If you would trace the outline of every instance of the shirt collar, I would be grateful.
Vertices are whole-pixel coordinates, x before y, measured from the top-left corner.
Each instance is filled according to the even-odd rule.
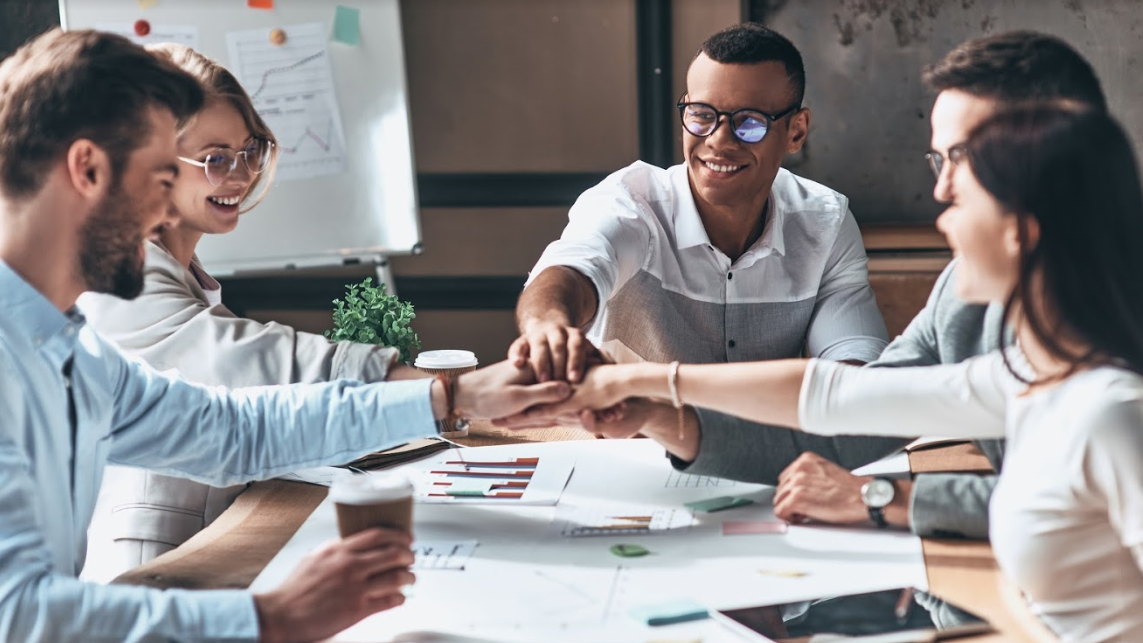
[[[680,250],[697,246],[710,246],[711,242],[700,217],[689,182],[689,171],[685,163],[670,168],[671,183],[676,198],[675,233],[676,247]],[[772,186],[767,206],[767,218],[762,235],[740,259],[760,258],[773,252],[784,257],[785,252],[784,235],[784,217],[781,197],[776,188],[779,179],[786,170],[780,168]]]
[[[16,337],[48,356],[60,368],[74,354],[79,332],[86,320],[76,307],[63,314],[45,297],[7,264],[0,259],[0,290],[3,294],[4,303],[0,308],[0,323],[5,335]]]

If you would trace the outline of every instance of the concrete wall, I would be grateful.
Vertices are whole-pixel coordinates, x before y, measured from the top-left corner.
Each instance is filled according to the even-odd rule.
[[[922,156],[928,148],[928,120],[932,99],[919,80],[920,68],[938,59],[965,39],[1016,29],[1032,29],[1063,37],[1089,59],[1101,78],[1112,109],[1139,146],[1143,136],[1143,83],[1139,76],[1143,47],[1143,4],[1137,0],[774,0],[758,3],[767,15],[767,23],[793,40],[803,53],[807,70],[807,104],[813,113],[811,134],[804,153],[789,165],[794,170],[848,194],[859,222],[932,222],[940,208],[929,197],[932,181]]]

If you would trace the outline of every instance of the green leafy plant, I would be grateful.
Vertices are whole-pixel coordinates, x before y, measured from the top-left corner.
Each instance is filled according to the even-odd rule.
[[[333,314],[334,330],[325,332],[325,337],[335,341],[351,341],[386,346],[399,349],[402,362],[408,362],[411,357],[411,349],[421,349],[420,340],[410,325],[415,316],[412,305],[386,293],[386,284],[372,287],[372,278],[366,278],[359,284],[348,284],[345,299],[333,299],[334,309]]]

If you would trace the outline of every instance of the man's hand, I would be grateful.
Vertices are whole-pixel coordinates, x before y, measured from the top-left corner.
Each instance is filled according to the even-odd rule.
[[[254,597],[260,625],[260,640],[264,643],[288,643],[319,640],[332,636],[372,614],[401,605],[405,600],[400,588],[415,582],[415,576],[408,570],[414,561],[410,536],[402,531],[387,529],[369,529],[342,540],[332,542],[306,556],[287,580],[277,589]]]
[[[565,380],[573,383],[581,381],[587,365],[589,355],[594,347],[584,336],[579,328],[567,326],[552,322],[536,322],[529,325],[525,331],[509,348],[508,358],[518,369],[528,365],[536,373],[537,381]]]
[[[872,478],[856,476],[837,464],[815,453],[804,452],[780,474],[774,501],[774,512],[777,517],[792,522],[801,522],[813,520],[837,524],[869,523],[870,517],[861,496],[861,487]]]
[[[572,393],[572,386],[564,381],[553,381],[537,384],[531,368],[519,368],[509,361],[504,361],[457,377],[454,386],[454,410],[457,415],[468,418],[498,418],[515,415],[535,405],[559,403]]]

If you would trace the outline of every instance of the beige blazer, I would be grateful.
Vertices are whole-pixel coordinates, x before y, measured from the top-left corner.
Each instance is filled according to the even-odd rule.
[[[200,282],[217,285],[199,266],[200,279],[159,245],[147,242],[144,293],[132,301],[87,292],[78,304],[94,328],[128,354],[141,358],[159,370],[174,370],[190,381],[232,388],[323,381],[343,378],[371,381],[383,381],[399,353],[394,349],[347,342],[335,342],[276,323],[265,324],[236,316],[219,302],[218,292],[209,293]],[[182,543],[216,518],[243,488],[217,489],[198,483],[130,468],[110,466],[106,470],[91,528],[84,578],[103,582]]]

